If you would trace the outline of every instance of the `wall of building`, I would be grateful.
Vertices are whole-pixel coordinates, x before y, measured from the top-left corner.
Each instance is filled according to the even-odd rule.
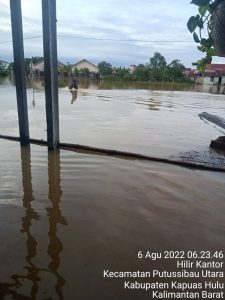
[[[76,67],[78,70],[84,68],[86,68],[90,71],[88,72],[98,73],[98,68],[86,61],[83,61],[73,66],[73,72]]]
[[[0,65],[5,69],[7,69],[9,65],[9,63],[5,62],[1,62]]]
[[[198,77],[196,80],[196,84],[207,85],[217,85],[219,82],[219,76],[212,77],[208,76],[201,76],[203,77]],[[224,85],[225,83],[225,76],[222,76],[221,84]]]
[[[44,69],[44,61],[42,61],[34,65],[34,70],[42,71],[43,73]]]
[[[222,76],[222,79],[221,84],[224,85],[225,83],[225,76]]]
[[[41,71],[39,72],[44,72],[44,61],[40,61],[40,62],[35,64],[34,66],[34,70]],[[58,70],[62,69],[64,65],[60,63],[58,63]]]

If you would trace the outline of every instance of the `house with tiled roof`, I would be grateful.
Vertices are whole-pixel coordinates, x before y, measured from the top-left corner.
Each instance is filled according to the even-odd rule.
[[[196,83],[201,84],[213,85],[222,84],[222,85],[225,84],[225,64],[209,64],[206,66],[206,70],[203,72],[202,77],[198,78],[197,77]]]

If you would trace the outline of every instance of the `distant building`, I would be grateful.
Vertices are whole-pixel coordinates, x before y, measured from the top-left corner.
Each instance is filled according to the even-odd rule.
[[[40,72],[44,72],[44,60],[42,60],[38,62],[32,66],[33,70],[36,71]],[[64,64],[59,61],[58,62],[58,71],[60,71],[64,66]]]
[[[5,69],[7,69],[8,68],[10,63],[6,62],[7,61],[0,60],[0,65]]]
[[[88,69],[89,73],[89,77],[95,77],[93,78],[99,77],[99,71],[98,67],[89,61],[85,59],[82,60],[76,63],[72,66],[72,70],[73,74],[76,70],[80,71],[86,69]],[[78,75],[79,77],[79,72]]]
[[[131,73],[132,74],[136,69],[137,66],[135,65],[130,65],[129,69],[128,67],[129,73]]]
[[[195,80],[196,77],[199,76],[199,71],[195,69],[187,68],[185,68],[185,70],[183,72],[184,75],[189,78],[193,80]]]
[[[203,73],[201,78],[197,78],[196,83],[199,84],[215,85],[220,84],[225,84],[225,64],[208,64],[204,73]]]
[[[185,68],[184,72],[183,70],[184,75],[188,76],[189,74],[192,70],[191,68]]]

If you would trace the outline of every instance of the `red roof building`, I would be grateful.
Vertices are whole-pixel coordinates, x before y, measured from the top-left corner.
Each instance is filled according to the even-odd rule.
[[[209,64],[206,66],[205,75],[211,74],[208,76],[224,76],[225,74],[225,64]]]

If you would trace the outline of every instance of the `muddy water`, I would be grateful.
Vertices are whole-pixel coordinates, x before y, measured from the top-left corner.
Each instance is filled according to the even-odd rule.
[[[109,269],[115,271],[151,270],[156,265],[150,261],[140,261],[137,257],[138,250],[162,251],[170,249],[183,250],[225,250],[225,210],[224,187],[225,175],[221,174],[190,170],[156,163],[148,163],[63,151],[49,154],[44,147],[36,146],[30,148],[22,148],[15,142],[1,141],[0,154],[0,172],[1,176],[0,187],[0,238],[1,242],[0,253],[1,260],[0,283],[0,299],[141,299],[150,297],[149,293],[138,291],[127,291],[123,289],[123,280],[103,278],[103,269]],[[157,265],[161,268],[172,269],[172,263],[165,261]]]
[[[129,84],[107,83],[81,82],[77,98],[74,100],[66,87],[60,87],[59,92],[60,118],[60,138],[62,142],[76,143],[105,148],[141,153],[146,155],[191,159],[201,162],[220,166],[225,164],[223,157],[218,153],[212,152],[209,148],[210,141],[225,133],[221,129],[200,119],[198,115],[203,111],[223,117],[225,108],[224,95],[208,93],[210,91],[216,92],[215,88],[187,85],[167,84],[150,85],[133,83]],[[32,138],[46,139],[45,100],[43,81],[29,82],[27,94],[29,110],[30,132]],[[7,134],[18,135],[15,86],[10,82],[6,82],[1,86],[1,98],[0,107],[1,111],[0,122],[1,134]]]
[[[153,269],[174,270],[174,260],[155,261],[137,259],[137,251],[194,250],[206,250],[215,251],[225,250],[225,174],[221,173],[192,170],[163,164],[126,160],[111,157],[64,151],[49,154],[45,147],[35,146],[21,148],[18,143],[0,140],[0,259],[0,299],[66,299],[98,300],[113,299],[152,299],[151,291],[125,290],[123,286],[124,279],[103,278],[103,270],[120,271],[149,271]],[[206,151],[208,138],[218,134],[218,129],[202,122],[198,117],[198,112],[206,108],[208,112],[221,113],[224,103],[222,96],[199,93],[175,91],[137,90],[91,90],[81,88],[77,100],[71,105],[70,96],[66,90],[60,89],[61,121],[61,130],[64,134],[65,141],[81,142],[87,144],[99,142],[100,146],[111,146],[151,153],[166,155],[175,154],[188,147]],[[6,134],[16,134],[17,130],[14,102],[14,86],[1,87],[1,97],[9,102],[1,101],[1,129]],[[29,111],[32,135],[45,138],[43,110],[43,90],[35,90],[35,104],[32,104],[32,90],[28,90]],[[149,103],[154,103],[158,109],[149,109]],[[176,141],[183,139],[181,133],[186,135],[185,143]],[[198,125],[193,135],[193,122]],[[172,139],[177,143],[172,145],[168,142]],[[160,147],[151,147],[161,142]],[[140,143],[136,145],[135,135]],[[167,126],[162,126],[165,118]],[[170,139],[166,136],[170,131]],[[136,130],[136,136],[132,131]]]

